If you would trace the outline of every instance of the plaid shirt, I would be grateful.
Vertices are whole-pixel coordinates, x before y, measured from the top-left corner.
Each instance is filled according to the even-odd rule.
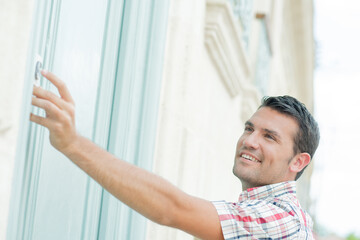
[[[224,237],[226,240],[239,239],[305,239],[309,240],[313,239],[312,230],[312,221],[309,215],[303,211],[296,197],[296,185],[295,181],[291,181],[254,188],[248,189],[242,192],[237,203],[231,203],[223,201],[217,201],[213,202],[218,212]]]

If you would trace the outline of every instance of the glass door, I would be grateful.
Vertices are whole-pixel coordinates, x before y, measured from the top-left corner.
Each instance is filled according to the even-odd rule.
[[[32,40],[27,69],[20,134],[18,142],[7,238],[16,239],[144,239],[146,220],[112,197],[78,168],[50,145],[47,130],[28,121],[30,111],[43,114],[30,106],[36,54],[42,56],[44,68],[53,72],[61,78],[68,86],[76,103],[76,123],[78,132],[119,157],[145,168],[151,169],[156,130],[157,112],[161,83],[163,54],[165,46],[168,1],[144,0],[131,1],[61,0],[36,0]],[[41,79],[40,84],[44,88],[56,91],[47,81]]]

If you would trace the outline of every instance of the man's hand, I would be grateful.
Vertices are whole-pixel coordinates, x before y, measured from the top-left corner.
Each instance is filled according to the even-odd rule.
[[[78,137],[75,125],[75,104],[64,82],[62,81],[52,73],[43,70],[41,74],[57,87],[60,97],[51,92],[40,87],[34,86],[33,90],[32,105],[43,109],[46,113],[46,118],[31,113],[30,118],[31,121],[39,124],[49,129],[50,133],[50,143],[58,150],[65,153],[69,150]]]

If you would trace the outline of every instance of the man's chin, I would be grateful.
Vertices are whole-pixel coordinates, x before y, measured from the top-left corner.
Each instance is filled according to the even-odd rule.
[[[245,174],[246,173],[244,173],[238,168],[234,166],[233,169],[233,174],[241,181],[243,181],[248,178]]]

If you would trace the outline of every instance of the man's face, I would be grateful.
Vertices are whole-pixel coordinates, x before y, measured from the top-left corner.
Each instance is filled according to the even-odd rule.
[[[237,144],[233,172],[241,181],[244,189],[292,180],[294,180],[296,173],[291,172],[289,166],[291,160],[295,157],[293,150],[294,138],[298,130],[298,123],[292,118],[268,107],[262,107],[246,122],[244,132],[239,139]]]

